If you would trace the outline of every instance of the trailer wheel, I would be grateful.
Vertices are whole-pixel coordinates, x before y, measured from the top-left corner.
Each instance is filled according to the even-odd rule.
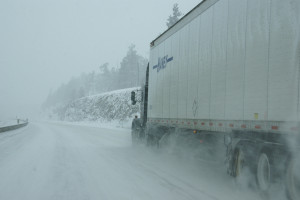
[[[131,135],[132,137],[132,145],[136,145],[137,144],[139,139],[137,134],[136,131],[132,131]]]
[[[291,159],[288,164],[288,166],[286,176],[286,189],[287,195],[290,200],[299,200],[300,198],[300,173],[299,171],[300,167],[300,163],[299,159],[297,162],[295,159]]]
[[[260,190],[264,192],[265,192],[269,189],[271,181],[271,167],[270,160],[269,156],[265,153],[261,153],[258,160],[256,177],[257,179],[257,184]]]
[[[153,136],[148,134],[146,137],[146,144],[147,146],[151,146],[152,141],[151,137],[152,138],[151,136]]]
[[[242,175],[244,166],[245,166],[245,158],[244,151],[241,149],[237,149],[235,152],[234,157],[233,170],[233,174],[231,174],[235,177],[240,177]]]
[[[147,141],[147,146],[150,146],[157,147],[158,149],[159,145],[159,141],[156,137],[152,135],[148,135],[147,138],[146,143]]]
[[[136,139],[134,133],[133,132],[131,133],[132,145],[135,145],[136,143]]]

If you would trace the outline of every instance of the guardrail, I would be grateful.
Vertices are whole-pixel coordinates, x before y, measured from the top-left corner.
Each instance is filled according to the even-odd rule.
[[[24,123],[15,125],[13,125],[4,127],[0,127],[0,133],[3,132],[14,130],[25,126],[29,123],[27,122]]]

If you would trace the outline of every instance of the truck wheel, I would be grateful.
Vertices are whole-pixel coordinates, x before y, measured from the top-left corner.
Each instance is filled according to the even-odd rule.
[[[257,184],[260,190],[264,192],[265,192],[269,189],[271,181],[271,167],[270,160],[269,156],[265,153],[261,153],[258,160],[256,177],[257,179]]]
[[[152,135],[148,135],[147,138],[147,146],[159,147],[157,146],[159,146],[159,142],[157,141],[159,141],[156,137]]]
[[[151,142],[152,138],[151,140],[151,135],[148,134],[146,137],[146,144],[147,146],[151,146],[152,140]]]
[[[147,146],[152,146],[153,144],[153,136],[148,134],[146,138],[146,142]]]
[[[300,198],[300,171],[299,173],[300,166],[300,162],[299,160],[291,159],[288,164],[288,166],[286,176],[286,189],[287,195],[290,200],[299,200]]]
[[[136,133],[132,131],[131,135],[132,137],[132,145],[136,145],[137,143],[137,138]]]
[[[245,164],[245,158],[244,153],[242,149],[238,149],[235,151],[234,158],[233,167],[233,171],[232,175],[235,177],[240,177],[242,175],[244,166]]]

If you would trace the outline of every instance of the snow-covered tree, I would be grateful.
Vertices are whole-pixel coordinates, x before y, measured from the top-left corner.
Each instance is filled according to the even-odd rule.
[[[127,53],[120,64],[120,67],[115,68],[111,68],[107,62],[99,66],[99,70],[88,73],[83,73],[78,77],[74,77],[67,83],[60,86],[57,90],[53,92],[51,91],[43,105],[43,109],[61,103],[66,103],[85,96],[90,95],[97,94],[114,90],[121,89],[129,87],[140,86],[145,77],[148,60],[142,56],[138,55],[135,49],[135,45],[131,45],[129,48]]]
[[[119,78],[120,88],[126,88],[130,87],[139,86],[141,83],[141,81],[145,75],[146,68],[147,64],[147,60],[141,56],[137,54],[137,52],[135,49],[135,45],[131,45],[128,50],[127,54],[123,59],[120,65],[119,74]]]
[[[101,65],[100,66],[99,68],[101,73],[105,75],[109,73],[109,67],[108,69],[109,63],[105,63]]]
[[[166,24],[168,28],[169,28],[175,24],[180,18],[180,17],[182,14],[179,10],[178,4],[177,3],[173,5],[173,15],[170,15],[168,19],[167,18],[167,22]]]

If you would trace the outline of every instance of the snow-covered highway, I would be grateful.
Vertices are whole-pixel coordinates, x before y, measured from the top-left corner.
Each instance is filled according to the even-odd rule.
[[[177,156],[169,152],[164,152],[142,146],[132,147],[130,129],[99,128],[75,125],[54,123],[40,123],[36,122],[18,130],[7,132],[0,134],[0,200],[71,200],[126,199],[135,200],[161,199],[180,200],[189,199],[218,200],[262,199],[256,193],[241,185],[226,175],[224,166]]]

